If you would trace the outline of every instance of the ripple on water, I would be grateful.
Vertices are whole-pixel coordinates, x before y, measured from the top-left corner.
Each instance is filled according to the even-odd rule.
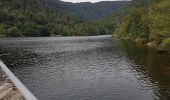
[[[140,48],[136,46],[132,43],[125,42],[125,43],[115,39],[113,39],[109,36],[99,36],[95,37],[78,37],[44,38],[20,38],[4,39],[0,40],[0,57],[7,65],[37,97],[41,100],[128,100],[156,100],[164,98],[163,100],[168,100],[170,96],[170,77],[167,70],[166,72],[162,70],[169,69],[164,66],[170,66],[170,62],[164,59],[169,59],[169,57],[165,55],[161,56],[155,53],[151,52],[145,48]]]

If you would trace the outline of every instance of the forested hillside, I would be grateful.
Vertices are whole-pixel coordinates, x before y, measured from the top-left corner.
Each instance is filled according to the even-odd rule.
[[[114,30],[116,25],[114,20],[110,21],[109,22],[105,19],[101,21],[94,22],[86,21],[82,21],[77,17],[74,16],[69,13],[62,12],[60,9],[53,8],[52,6],[47,5],[45,1],[43,0],[0,0],[0,37],[9,37],[34,36],[53,36],[57,35],[62,36],[75,36],[80,35],[78,36],[92,35],[111,34]]]
[[[155,46],[159,49],[167,50],[169,49],[170,51],[170,1],[168,0],[132,0],[132,5],[133,5],[128,12],[127,16],[125,16],[114,33],[113,35],[116,35],[122,38],[125,38],[137,41],[139,43],[146,44],[150,45]]]
[[[75,24],[79,22],[73,18],[72,17],[61,13],[55,10],[54,10],[47,8],[45,4],[40,0],[1,0],[0,3],[0,36],[43,36],[49,36],[54,33],[65,35],[66,34],[63,30],[66,28],[71,27]],[[62,30],[64,32],[56,32]]]
[[[68,12],[80,17],[81,19],[86,20],[95,21],[93,20],[98,20],[111,15],[118,10],[129,3],[129,1],[104,1],[95,3],[85,2],[79,3],[63,2],[59,0],[45,0],[50,7],[51,5],[51,7],[59,9],[63,11]]]

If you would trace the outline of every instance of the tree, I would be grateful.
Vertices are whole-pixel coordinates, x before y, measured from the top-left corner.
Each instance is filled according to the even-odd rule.
[[[12,26],[8,28],[7,31],[7,36],[9,37],[13,36],[11,37],[20,37],[21,35],[19,30],[16,26]]]
[[[5,34],[5,29],[1,24],[0,26],[0,37],[3,37]]]

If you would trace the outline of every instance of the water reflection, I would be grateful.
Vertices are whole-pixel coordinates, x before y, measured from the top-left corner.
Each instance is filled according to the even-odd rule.
[[[157,87],[155,91],[155,95],[158,96],[159,99],[157,100],[169,100],[170,98],[170,55],[166,54],[160,54],[155,50],[151,48],[147,48],[146,46],[140,46],[135,43],[131,41],[128,42],[124,40],[122,40],[122,46],[121,46],[126,53],[127,57],[134,61],[137,66],[133,66],[132,68],[133,68],[139,73],[146,76],[152,84],[153,85],[154,85]],[[147,79],[144,76],[143,80]]]
[[[6,64],[29,88],[40,100],[107,100],[169,100],[170,98],[170,55],[161,55],[152,49],[149,49],[145,47],[139,46],[132,42],[128,41],[120,41],[112,38],[108,36],[99,36],[97,37],[85,37],[51,38],[34,38],[4,39],[0,40],[0,57]]]

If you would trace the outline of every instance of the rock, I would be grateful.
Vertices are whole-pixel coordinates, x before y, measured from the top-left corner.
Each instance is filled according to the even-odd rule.
[[[0,81],[0,100],[24,100],[23,96],[21,94],[18,90],[19,89],[15,89],[17,88],[8,80],[4,80],[6,81]]]
[[[156,48],[157,46],[158,45],[154,42],[151,42],[147,43],[148,48],[149,47]]]

